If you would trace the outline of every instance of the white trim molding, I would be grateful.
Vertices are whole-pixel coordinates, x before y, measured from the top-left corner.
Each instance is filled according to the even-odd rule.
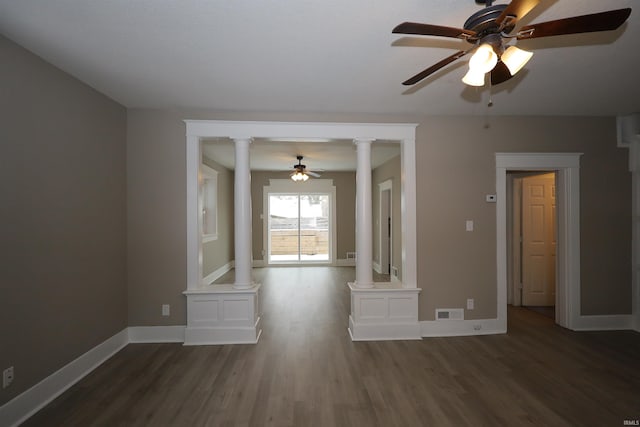
[[[416,175],[415,152],[416,124],[396,123],[358,123],[237,121],[195,120],[185,120],[186,125],[187,195],[187,280],[185,293],[187,300],[195,298],[195,294],[206,287],[202,280],[202,248],[198,218],[198,170],[201,163],[201,140],[212,137],[229,138],[235,141],[249,139],[256,141],[272,138],[291,138],[321,140],[368,141],[391,141],[399,143],[401,148],[401,165],[402,173],[400,187],[401,205],[402,279],[401,288],[417,290],[417,265],[416,252],[417,244],[416,221]],[[194,334],[203,332],[188,322],[196,319],[188,313],[195,305],[187,303],[188,326],[185,335],[185,343],[208,342],[208,339],[196,338]],[[250,327],[252,331],[250,339],[254,339],[253,332],[257,333],[255,340],[259,337],[259,315],[255,324]],[[385,336],[381,328],[378,334],[373,332],[372,336]],[[241,262],[236,255],[236,267]],[[216,328],[210,324],[210,333]],[[369,329],[376,327],[369,324]],[[417,313],[417,296],[415,301]]]
[[[630,147],[635,142],[640,142],[640,113],[633,114],[616,116],[617,138],[617,147]]]
[[[507,332],[506,328],[502,321],[498,319],[481,319],[477,320],[446,320],[420,321],[421,337],[445,337],[462,336],[485,335],[503,334]]]
[[[38,383],[0,407],[0,426],[15,426],[19,425],[83,378],[119,351],[129,343],[128,328],[125,329],[111,337],[61,368]]]
[[[172,325],[170,326],[137,326],[128,328],[128,335],[129,343],[183,343],[185,335],[185,325]]]
[[[210,285],[225,274],[233,269],[234,265],[234,261],[230,261],[212,272],[203,278],[203,284]],[[253,266],[256,267],[256,261],[254,260]]]
[[[501,329],[507,330],[507,229],[507,172],[520,170],[537,171],[555,171],[557,175],[558,246],[557,251],[556,292],[556,324],[573,330],[579,325],[580,311],[580,179],[579,169],[581,153],[496,153],[496,190],[497,198],[496,219],[497,245],[497,304],[498,314],[497,319]]]
[[[636,135],[635,140],[629,141],[629,171],[631,172],[632,186],[632,254],[631,258],[632,298],[633,329],[640,332],[640,135]],[[640,133],[640,113],[637,117],[637,125],[638,133]]]
[[[572,329],[578,331],[593,331],[616,330],[625,330],[634,329],[634,316],[630,315],[581,315]]]

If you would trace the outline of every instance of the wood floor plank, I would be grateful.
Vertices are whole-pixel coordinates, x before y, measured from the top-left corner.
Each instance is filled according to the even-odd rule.
[[[575,333],[556,326],[551,319],[523,308],[508,308],[508,335],[432,338],[420,341],[352,342],[347,331],[350,297],[346,283],[354,279],[353,267],[314,267],[310,268],[264,268],[255,270],[256,279],[263,284],[263,333],[258,345],[240,345],[184,347],[178,344],[130,344],[23,424],[26,426],[449,426],[551,425],[619,426],[626,420],[640,420],[640,334],[628,331]]]

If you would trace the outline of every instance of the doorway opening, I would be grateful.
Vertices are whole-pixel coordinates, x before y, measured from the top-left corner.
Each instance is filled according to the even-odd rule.
[[[269,179],[269,185],[263,187],[263,205],[264,209],[263,236],[264,247],[263,254],[266,265],[301,265],[334,264],[337,251],[336,212],[336,188],[332,179],[315,179],[304,183],[304,188],[289,179]]]
[[[557,202],[557,221],[556,234],[557,238],[556,259],[556,292],[555,323],[569,329],[575,329],[581,320],[580,309],[580,161],[581,153],[496,153],[496,220],[497,246],[497,320],[501,330],[507,331],[507,308],[509,291],[508,280],[508,249],[507,226],[509,193],[507,187],[509,171],[554,171],[556,176]]]
[[[267,253],[269,264],[282,263],[299,263],[330,262],[331,234],[331,195],[327,193],[269,193],[268,198],[268,225]]]
[[[550,318],[555,320],[556,292],[557,207],[556,172],[540,172],[512,171],[507,173],[508,201],[509,208],[507,229],[508,241],[508,302],[514,306],[522,306]]]

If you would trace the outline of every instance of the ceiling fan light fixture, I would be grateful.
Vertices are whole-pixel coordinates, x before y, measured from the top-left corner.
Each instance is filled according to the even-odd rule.
[[[298,171],[291,175],[291,179],[296,182],[304,182],[308,180],[309,178],[309,176],[307,174],[300,171]]]
[[[484,86],[485,82],[485,72],[480,72],[471,68],[469,70],[462,79],[462,82],[468,85],[477,87]]]
[[[501,60],[507,67],[513,77],[517,72],[523,68],[525,64],[529,61],[533,54],[533,52],[526,51],[518,48],[512,45],[505,50],[501,57]]]
[[[484,43],[478,47],[469,61],[469,66],[470,70],[474,70],[475,72],[479,72],[486,73],[492,70],[496,66],[498,59],[498,57],[491,45],[487,43]]]

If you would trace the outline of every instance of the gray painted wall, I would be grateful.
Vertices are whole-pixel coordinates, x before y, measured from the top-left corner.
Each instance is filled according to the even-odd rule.
[[[234,182],[234,176],[233,172],[211,159],[203,156],[203,163],[210,167],[218,172],[217,179],[218,187],[217,197],[218,207],[217,211],[218,219],[218,239],[203,244],[203,276],[207,276],[219,268],[234,260],[234,196],[233,192]]]
[[[467,318],[489,318],[496,314],[496,204],[485,202],[485,194],[495,194],[495,152],[583,152],[581,159],[581,310],[584,315],[631,313],[631,182],[628,170],[628,150],[616,147],[615,118],[576,117],[490,117],[487,126],[483,117],[439,117],[422,120],[417,136],[418,224],[418,276],[421,288],[420,319],[432,319],[436,307],[463,307],[467,297],[475,299],[475,311],[466,311]],[[465,232],[466,219],[475,220],[475,232]]]
[[[380,207],[379,184],[391,179],[392,185],[392,239],[392,265],[398,269],[398,278],[402,280],[402,255],[401,250],[402,246],[401,231],[402,224],[401,217],[401,157],[397,156],[381,165],[372,171],[372,190],[373,246],[373,260],[379,263],[380,231]]]
[[[14,366],[15,380],[10,387],[0,391],[0,406],[127,326],[125,219],[126,172],[125,168],[126,112],[123,107],[8,40],[0,35],[0,121],[0,193],[2,197],[0,212],[2,258],[0,272],[0,369]]]
[[[483,117],[400,117],[356,115],[246,114],[194,110],[172,111],[129,110],[129,152],[149,153],[146,157],[128,158],[130,198],[136,200],[129,210],[129,242],[139,250],[129,252],[130,325],[185,324],[184,299],[181,293],[186,287],[185,235],[186,231],[185,202],[185,119],[311,121],[376,122],[419,122],[416,145],[417,179],[417,238],[418,284],[423,290],[420,296],[420,320],[431,320],[437,307],[464,307],[467,298],[475,298],[475,310],[467,312],[467,318],[494,318],[496,314],[496,243],[495,204],[485,203],[484,195],[495,193],[495,152],[524,151],[582,152],[581,185],[581,231],[582,314],[629,314],[631,310],[631,198],[630,175],[627,168],[627,150],[616,148],[615,119],[587,117],[490,117],[488,127]],[[148,195],[136,183],[140,177],[150,174],[163,189],[162,193]],[[160,317],[160,306],[163,301],[178,305],[169,319]],[[471,233],[465,231],[465,219],[475,220],[475,231]],[[160,217],[140,228],[137,224],[154,217],[154,212],[163,212]],[[164,174],[152,174],[160,164]],[[254,219],[254,227],[260,231],[261,224]]]

